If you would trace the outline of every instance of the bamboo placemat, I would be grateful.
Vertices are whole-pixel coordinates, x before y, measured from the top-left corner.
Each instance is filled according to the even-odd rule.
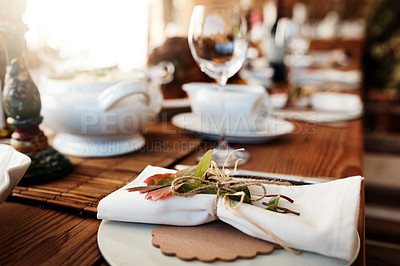
[[[16,186],[8,200],[14,200],[41,205],[45,207],[60,209],[91,215],[97,214],[97,205],[100,199],[131,181],[148,165],[164,167],[170,167],[196,150],[202,140],[189,135],[163,134],[157,134],[151,133],[146,135],[146,143],[144,147],[133,153],[116,157],[106,158],[87,158],[69,157],[74,166],[73,171],[68,175],[59,179],[44,184],[25,186]]]

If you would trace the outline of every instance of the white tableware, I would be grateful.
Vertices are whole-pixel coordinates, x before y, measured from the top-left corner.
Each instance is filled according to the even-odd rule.
[[[97,236],[98,246],[102,255],[109,264],[118,266],[127,265],[132,265],[133,262],[138,265],[159,266],[157,265],[173,266],[196,265],[205,265],[205,263],[196,260],[192,261],[184,261],[179,259],[174,256],[167,256],[162,254],[160,250],[152,245],[152,238],[151,231],[158,225],[148,224],[130,223],[106,221],[102,221],[99,228]],[[301,255],[297,256],[284,250],[275,250],[272,254],[266,255],[258,255],[252,259],[238,259],[232,262],[216,261],[211,264],[214,265],[256,266],[272,265],[301,265],[320,266],[318,265],[330,266],[349,265],[346,261],[309,252],[303,252]]]
[[[351,120],[360,118],[363,112],[331,112],[312,110],[300,110],[282,109],[274,113],[274,116],[281,119],[285,119],[303,121],[313,123],[322,123],[335,122]]]
[[[178,99],[164,99],[162,107],[164,109],[181,109],[188,108],[190,107],[190,103],[189,98],[184,98],[180,99],[176,98]]]
[[[265,124],[256,131],[241,131],[235,130],[231,131],[227,131],[227,138],[229,142],[236,143],[260,143],[270,141],[277,138],[288,134],[294,130],[294,125],[288,121],[272,118],[267,120]],[[214,141],[219,139],[219,124],[204,124],[199,120],[197,116],[192,113],[182,113],[175,116],[171,119],[172,124],[180,128],[194,132],[210,140]]]
[[[225,85],[225,93],[226,126],[226,130],[230,132],[235,131],[257,131],[265,125],[266,121],[272,112],[272,105],[270,102],[268,94],[264,87],[256,85]],[[221,118],[221,107],[219,101],[219,93],[217,84],[205,83],[189,83],[183,85],[183,89],[188,93],[192,111],[202,123],[204,125],[220,124]]]
[[[310,103],[313,110],[291,109],[275,111],[274,116],[284,119],[289,119],[296,120],[319,123],[328,122],[336,122],[356,119],[361,117],[363,113],[363,105],[359,96],[357,95],[343,93],[325,92],[319,92],[312,94],[308,102]]]
[[[145,141],[142,135],[142,130],[146,124],[158,114],[162,106],[162,95],[158,84],[155,80],[149,81],[146,73],[137,71],[128,73],[107,73],[103,75],[97,75],[93,73],[86,73],[65,77],[60,76],[47,78],[41,83],[42,111],[44,122],[58,133],[54,140],[54,147],[61,152],[75,156],[90,157],[99,157],[119,155],[137,150],[143,146]]]
[[[285,107],[289,97],[287,92],[279,92],[277,93],[273,93],[269,95],[271,103],[274,109],[281,109]]]
[[[361,100],[358,95],[342,93],[328,92],[320,92],[312,94],[310,99],[311,105],[314,109],[323,111],[336,112],[361,113],[363,109],[363,105]]]
[[[344,71],[332,69],[299,69],[296,74],[296,83],[300,85],[312,85],[322,87],[334,88],[336,90],[352,90],[360,88],[361,78],[361,73],[355,70],[351,71]]]
[[[4,144],[0,144],[0,203],[4,201],[21,179],[30,165],[31,161],[29,157],[22,153],[17,151],[11,146]]]
[[[261,85],[264,86],[270,86],[272,77],[273,75],[273,69],[269,67],[257,68],[243,67],[239,72],[239,76],[246,81],[247,84]]]

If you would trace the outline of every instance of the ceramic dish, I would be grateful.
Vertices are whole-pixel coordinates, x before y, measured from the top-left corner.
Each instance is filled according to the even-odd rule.
[[[188,108],[190,107],[190,103],[189,98],[183,98],[179,99],[179,98],[177,99],[164,99],[163,102],[162,108],[165,109],[186,108]]]
[[[274,112],[274,116],[284,119],[303,121],[314,123],[324,123],[333,122],[346,121],[356,119],[361,117],[362,112],[331,112],[312,110],[285,110],[283,109],[278,111]]]
[[[25,173],[31,163],[31,159],[27,156],[17,151],[11,146],[4,144],[0,144],[0,198],[0,203],[4,201],[21,179]]]
[[[228,131],[226,135],[228,142],[235,143],[260,143],[269,141],[282,136],[288,134],[294,130],[294,125],[287,121],[280,119],[270,118],[267,122],[263,127],[256,131]],[[192,113],[182,113],[177,115],[172,118],[172,124],[178,127],[189,131],[194,132],[210,140],[216,141],[219,140],[219,132],[218,125],[202,125],[199,119]]]
[[[266,90],[263,86],[257,85],[229,84],[224,87],[226,120],[225,124],[228,131],[255,131],[266,123],[267,118],[272,114],[273,108],[268,94]],[[214,83],[192,82],[184,84],[182,88],[189,95],[191,110],[201,122],[203,124],[220,124],[221,120],[220,87]]]
[[[151,231],[157,225],[149,224],[127,223],[122,222],[102,221],[99,228],[97,238],[100,251],[107,262],[111,265],[167,265],[179,266],[190,265],[205,265],[205,263],[196,260],[192,261],[184,261],[179,259],[174,256],[164,256],[159,249],[152,246],[152,236]],[[290,253],[282,249],[283,250],[275,250],[271,255],[259,255],[252,259],[239,259],[232,262],[216,261],[211,265],[239,265],[243,266],[274,265],[322,265],[326,266],[335,265],[348,265],[348,262],[334,258],[323,256],[315,253],[305,252],[298,256]],[[358,247],[360,245],[358,240]]]
[[[313,109],[318,110],[332,112],[340,112],[357,113],[361,113],[363,109],[363,105],[361,99],[358,95],[344,93],[326,92],[319,92],[313,94],[310,99],[310,102]]]
[[[274,109],[280,109],[284,108],[288,100],[288,93],[284,92],[281,92],[277,93],[272,93],[269,95],[271,103]]]
[[[358,71],[343,71],[331,69],[299,69],[296,78],[296,83],[299,85],[311,85],[323,87],[328,88],[333,88],[336,90],[342,90],[342,91],[359,89],[361,80],[361,73]]]
[[[41,95],[42,103],[42,113],[46,124],[58,133],[54,139],[54,148],[65,154],[82,157],[102,157],[115,156],[132,152],[141,148],[144,144],[143,130],[150,121],[157,116],[161,110],[163,97],[160,88],[160,83],[155,75],[151,71],[135,71],[126,76],[116,74],[116,77],[108,81],[97,80],[93,77],[81,80],[73,78],[69,79],[54,78],[48,79],[42,83]]]
[[[249,84],[259,85],[268,86],[271,84],[271,79],[273,75],[273,69],[268,67],[266,68],[258,68],[252,69],[242,68],[239,72],[239,76],[243,79]]]

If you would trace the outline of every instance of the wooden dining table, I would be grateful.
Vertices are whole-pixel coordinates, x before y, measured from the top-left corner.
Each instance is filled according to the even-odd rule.
[[[146,143],[144,147],[132,153],[109,158],[83,158],[68,156],[75,167],[70,174],[47,183],[27,186],[17,186],[5,202],[0,204],[0,265],[107,265],[98,247],[97,234],[101,220],[96,219],[97,205],[100,199],[132,180],[148,165],[173,168],[178,164],[192,165],[196,163],[196,155],[213,147],[215,143],[205,140],[200,136],[173,126],[167,116],[160,115],[159,120],[152,123],[144,132]],[[362,174],[363,139],[361,119],[355,119],[338,126],[308,122],[292,121],[296,130],[286,135],[264,143],[248,144],[234,144],[234,148],[245,148],[251,155],[250,161],[239,167],[243,169],[309,177],[318,177],[341,178]],[[365,265],[365,250],[364,187],[362,187],[359,212],[358,229],[361,241],[361,248],[354,265]]]

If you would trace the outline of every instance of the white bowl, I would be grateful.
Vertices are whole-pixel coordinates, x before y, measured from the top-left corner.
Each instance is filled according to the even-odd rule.
[[[0,203],[4,201],[21,179],[30,165],[31,159],[27,156],[17,151],[11,146],[3,144],[0,144],[0,198]]]
[[[314,109],[323,111],[336,112],[344,112],[357,113],[361,113],[363,109],[363,105],[361,100],[359,96],[357,95],[341,93],[329,92],[320,92],[314,93],[311,97],[311,105]]]
[[[43,82],[41,87],[42,107],[42,113],[44,117],[44,123],[59,133],[55,137],[53,146],[62,153],[83,157],[101,157],[114,156],[138,150],[144,145],[145,141],[142,132],[146,125],[157,116],[162,106],[162,95],[158,82],[149,81],[147,73],[137,71],[127,75],[117,75],[111,78],[98,80],[89,77],[85,79],[71,78],[49,78]]]
[[[272,106],[267,91],[263,86],[257,85],[247,85],[227,84],[224,88],[226,129],[229,131],[250,131],[254,132],[264,126],[268,118],[272,113]],[[183,89],[189,96],[190,103],[192,112],[199,118],[204,125],[220,125],[221,121],[221,100],[219,88],[217,84],[213,83],[191,82],[183,85]]]

